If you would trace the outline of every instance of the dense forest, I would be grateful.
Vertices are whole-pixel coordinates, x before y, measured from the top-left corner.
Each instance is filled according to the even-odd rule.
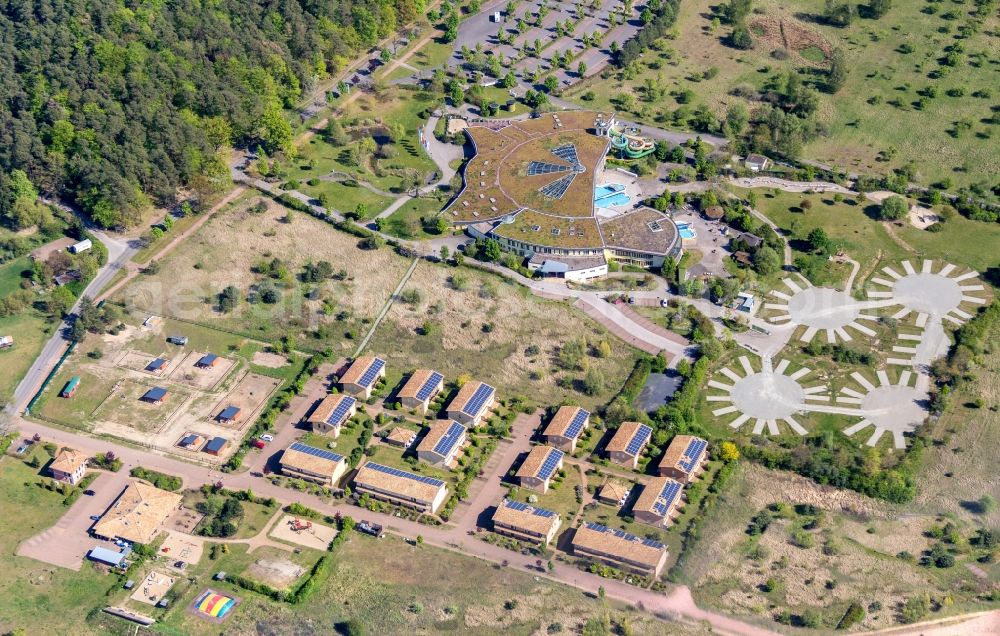
[[[138,0],[0,0],[0,211],[0,217],[16,227],[19,215],[11,213],[17,196],[10,174],[23,169],[38,190],[72,200],[103,226],[134,224],[144,206],[173,203],[179,187],[190,188],[197,196],[225,186],[229,176],[221,151],[231,146],[258,143],[270,151],[288,148],[293,133],[282,112],[354,56],[423,13],[423,0],[233,0],[149,2]]]

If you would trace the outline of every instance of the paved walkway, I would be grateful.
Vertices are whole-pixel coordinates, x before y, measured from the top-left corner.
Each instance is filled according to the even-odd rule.
[[[776,188],[783,191],[799,193],[812,192],[829,192],[853,195],[858,194],[846,187],[834,183],[818,181],[807,182],[793,181],[774,177],[762,176],[761,177],[739,178],[732,179],[732,184],[738,187],[749,188]]]

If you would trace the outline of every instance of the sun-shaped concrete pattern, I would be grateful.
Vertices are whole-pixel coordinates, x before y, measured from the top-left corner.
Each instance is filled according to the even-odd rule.
[[[863,419],[843,431],[847,435],[852,435],[873,425],[874,430],[866,442],[867,446],[875,446],[886,431],[891,433],[895,447],[900,449],[905,448],[905,434],[913,431],[927,416],[926,400],[927,396],[926,392],[909,385],[912,375],[909,370],[904,370],[895,384],[891,383],[885,370],[879,370],[877,374],[878,378],[878,385],[872,383],[863,375],[855,371],[851,376],[864,390],[860,392],[845,386],[837,398],[837,404],[857,404]]]
[[[902,274],[892,267],[886,266],[881,271],[889,278],[878,276],[871,279],[871,283],[883,289],[873,289],[868,292],[869,299],[890,299],[902,307],[893,317],[902,318],[912,312],[917,312],[917,325],[923,327],[929,317],[946,320],[958,326],[971,318],[972,314],[962,309],[961,304],[980,305],[985,303],[986,299],[974,293],[984,291],[984,286],[977,281],[978,273],[971,271],[952,276],[957,267],[952,264],[945,264],[935,272],[934,261],[924,259],[918,272],[908,259],[901,262]]]
[[[877,317],[861,313],[865,304],[838,290],[822,287],[813,287],[805,282],[787,278],[782,281],[792,294],[777,290],[772,290],[770,295],[784,302],[770,302],[765,304],[765,308],[781,312],[769,320],[776,323],[789,321],[794,324],[807,327],[799,339],[805,342],[811,341],[820,330],[825,332],[827,342],[833,343],[839,340],[848,341],[852,339],[846,328],[849,327],[868,336],[875,336],[875,331],[857,322],[861,320],[875,321]]]
[[[710,402],[729,402],[729,405],[713,410],[713,415],[722,416],[732,413],[740,414],[728,424],[732,428],[737,429],[750,420],[754,420],[753,434],[763,434],[765,427],[770,435],[779,435],[777,421],[782,420],[796,433],[803,435],[807,432],[793,417],[795,413],[804,409],[807,400],[829,400],[827,396],[821,395],[826,389],[825,385],[805,388],[799,384],[798,380],[809,373],[809,369],[803,368],[789,375],[783,375],[789,364],[787,360],[780,361],[772,368],[771,360],[764,358],[761,371],[755,371],[746,356],[741,356],[739,360],[744,376],[726,367],[718,372],[734,383],[728,384],[713,379],[708,382],[708,387],[725,391],[726,395],[709,395],[706,399]]]

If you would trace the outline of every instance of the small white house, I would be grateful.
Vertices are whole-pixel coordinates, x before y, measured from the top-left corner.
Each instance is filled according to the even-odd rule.
[[[69,247],[69,251],[73,254],[78,254],[91,249],[92,247],[92,241],[89,239],[85,239]]]

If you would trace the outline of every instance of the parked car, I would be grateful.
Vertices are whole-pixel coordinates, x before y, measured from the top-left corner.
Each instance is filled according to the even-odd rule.
[[[94,490],[90,489],[86,489],[83,494],[89,496],[93,496],[96,494]]]
[[[260,436],[261,440],[269,443],[274,441],[274,436],[269,434],[265,434]]]
[[[101,517],[100,515],[92,515],[91,514],[90,519],[94,521],[98,521],[102,518]]]
[[[18,455],[22,455],[26,452],[28,448],[28,444],[23,444],[17,448],[16,453]]]

